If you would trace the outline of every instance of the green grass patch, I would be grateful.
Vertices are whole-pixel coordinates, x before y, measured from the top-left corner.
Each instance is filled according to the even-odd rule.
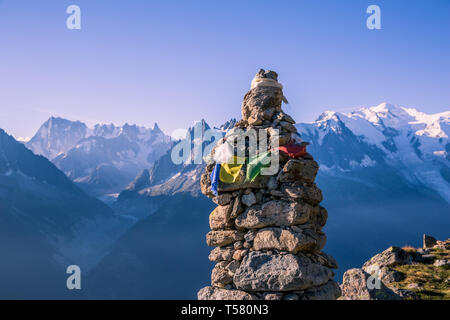
[[[446,266],[436,267],[431,264],[417,264],[413,265],[403,265],[392,268],[400,272],[405,276],[403,280],[392,284],[393,285],[398,288],[414,291],[418,295],[420,299],[427,300],[450,300],[450,267]],[[420,288],[414,289],[407,288],[410,284],[415,283],[419,284]],[[448,252],[444,254],[448,255]]]

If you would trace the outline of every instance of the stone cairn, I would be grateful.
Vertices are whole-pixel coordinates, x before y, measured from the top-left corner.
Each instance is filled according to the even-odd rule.
[[[337,299],[340,295],[340,287],[333,279],[334,274],[331,269],[337,269],[337,263],[332,257],[321,251],[326,243],[326,235],[321,231],[327,220],[327,210],[319,205],[322,200],[322,192],[314,182],[319,166],[309,154],[295,159],[279,151],[279,168],[277,173],[271,176],[261,175],[251,182],[245,180],[246,165],[244,165],[235,184],[219,182],[217,196],[212,193],[210,176],[215,166],[214,161],[208,164],[201,178],[201,191],[218,205],[210,216],[211,231],[206,235],[207,244],[214,247],[208,258],[216,263],[211,276],[211,286],[203,288],[198,292],[198,300],[282,300]],[[282,103],[285,99],[276,72],[260,69],[252,83],[252,89],[245,95],[242,107],[242,120],[237,123],[235,127],[247,131],[252,128],[256,130],[264,129],[270,137],[275,129],[279,130],[279,146],[287,145],[297,133],[294,120],[281,110]],[[223,140],[218,142],[211,153],[212,157]]]

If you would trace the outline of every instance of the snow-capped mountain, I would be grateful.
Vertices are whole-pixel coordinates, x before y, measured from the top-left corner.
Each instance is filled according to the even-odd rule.
[[[450,204],[450,145],[448,136],[450,132],[450,111],[436,114],[427,114],[414,109],[383,103],[375,107],[363,108],[347,114],[331,111],[323,112],[314,123],[300,123],[295,125],[303,139],[311,143],[308,150],[320,164],[320,177],[338,177],[342,179],[356,181],[369,185],[374,189],[392,192],[392,189],[405,190],[406,186],[416,190],[432,191]],[[198,165],[176,165],[172,163],[169,152],[158,160],[150,172],[147,190],[159,190],[158,194],[175,190],[173,186],[178,186],[179,190],[192,191],[199,186],[192,182],[192,189],[180,180],[185,180],[189,182],[199,178],[202,166]],[[225,131],[234,125],[235,121],[233,118],[218,129]],[[203,121],[195,125],[206,128],[210,127]]]
[[[356,173],[366,168],[374,167],[393,168],[408,184],[422,186],[434,191],[450,203],[450,180],[449,157],[450,145],[448,136],[450,132],[450,111],[436,114],[426,114],[413,109],[384,103],[374,107],[364,108],[347,114],[329,111],[322,114],[315,122],[308,124],[302,123],[297,125],[297,129],[304,139],[311,142],[310,151],[321,165],[321,173],[325,175],[348,176],[350,172]]]
[[[129,215],[139,217],[144,217],[149,215],[164,205],[165,198],[173,196],[179,193],[185,193],[197,197],[200,195],[200,186],[199,181],[205,164],[185,163],[176,164],[172,160],[172,154],[180,141],[175,142],[171,149],[170,149],[154,163],[154,165],[149,171],[145,170],[140,173],[120,194],[113,206],[116,212],[124,212]],[[204,135],[205,131],[212,128],[203,119],[194,123],[193,126],[186,131],[186,137],[189,137],[191,150],[193,150],[195,143],[201,140]],[[234,126],[235,120],[232,119],[216,130],[223,132],[230,126]],[[207,144],[211,143],[210,140],[202,143],[202,151]],[[191,161],[195,156],[194,151],[191,154]]]
[[[97,124],[93,128],[89,128],[83,123],[52,117],[43,124],[35,136],[25,145],[37,154],[43,155],[49,159],[71,179],[84,189],[97,196],[118,192],[124,188],[140,171],[151,167],[156,160],[160,158],[171,146],[171,139],[161,131],[157,124],[151,129],[127,124],[121,127],[110,124]]]
[[[39,129],[35,135],[26,143],[26,146],[36,154],[41,155],[50,160],[52,160],[59,155],[68,151],[72,148],[82,139],[90,135],[89,130],[85,124],[79,121],[72,121],[60,118],[50,117]]]

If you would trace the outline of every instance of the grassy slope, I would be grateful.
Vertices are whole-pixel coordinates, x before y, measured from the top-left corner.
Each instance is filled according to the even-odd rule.
[[[424,263],[409,265],[403,265],[392,268],[402,273],[405,277],[400,281],[392,284],[392,285],[402,289],[407,289],[415,292],[421,300],[450,300],[450,266],[447,265],[438,267],[434,266],[432,262],[428,264]],[[444,249],[431,249],[429,254],[433,254],[437,259],[450,259],[450,250]],[[407,287],[412,284],[418,284],[419,288],[413,289]]]

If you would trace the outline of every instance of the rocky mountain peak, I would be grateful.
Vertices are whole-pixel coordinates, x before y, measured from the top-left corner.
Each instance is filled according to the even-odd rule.
[[[219,127],[219,131],[220,130],[225,132],[235,127],[237,120],[234,118],[231,119],[227,121]]]
[[[86,125],[79,121],[72,121],[58,117],[51,116],[45,123],[43,123],[37,132],[25,145],[38,155],[42,155],[51,160],[60,154],[68,151],[78,141],[86,136],[88,130]]]
[[[150,173],[148,169],[143,169],[140,173],[127,187],[125,190],[134,191],[136,191],[144,189],[150,186]]]
[[[391,114],[402,113],[403,111],[403,109],[399,106],[398,105],[386,102],[384,102],[380,104],[379,105],[368,108],[375,113],[393,113]]]
[[[155,132],[162,132],[162,131],[157,123],[158,122],[155,122],[152,130]]]
[[[341,121],[339,113],[332,111],[325,111],[317,118],[316,122],[320,128],[330,128],[342,125],[342,121]]]

